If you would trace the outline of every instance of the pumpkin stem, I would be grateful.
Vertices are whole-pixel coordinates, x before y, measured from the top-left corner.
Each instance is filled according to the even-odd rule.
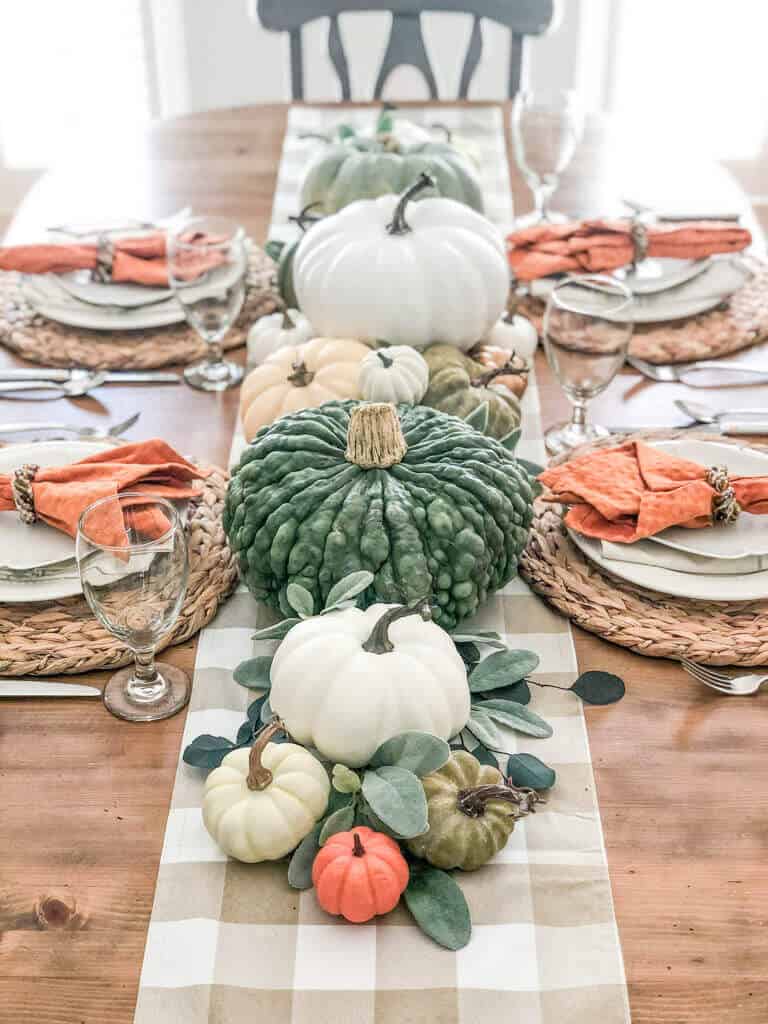
[[[417,180],[402,193],[395,208],[392,220],[385,230],[391,235],[400,235],[408,233],[412,230],[405,219],[406,206],[421,192],[427,188],[436,188],[435,178],[423,171]]]
[[[288,314],[288,310],[287,309],[283,311],[283,317],[281,327],[282,330],[292,330],[295,326],[293,321]]]
[[[497,377],[507,375],[525,375],[529,372],[528,368],[518,367],[510,360],[503,366],[494,368],[476,378],[471,381],[471,386],[476,387],[485,387]]]
[[[378,350],[376,354],[384,367],[388,368],[392,366],[394,361],[391,357],[387,355],[382,351]]]
[[[292,364],[292,373],[287,376],[287,381],[297,387],[306,387],[314,380],[315,373],[307,368],[304,362],[300,359]]]
[[[262,764],[261,758],[265,748],[273,735],[280,731],[284,731],[284,723],[276,716],[260,732],[250,751],[249,762],[249,771],[246,781],[249,790],[262,790],[269,786],[273,779],[272,772]]]
[[[484,785],[459,791],[457,798],[457,807],[461,812],[470,817],[475,818],[483,816],[485,812],[485,806],[488,801],[501,801],[511,803],[516,807],[513,817],[518,818],[535,812],[535,803],[544,802],[535,790],[528,788],[519,788],[508,782],[504,785]]]
[[[357,406],[351,413],[347,432],[346,460],[366,469],[389,467],[402,461],[407,451],[407,447],[396,408],[392,403],[371,403]]]
[[[322,205],[318,200],[305,206],[298,215],[288,217],[288,221],[298,225],[302,232],[306,232],[308,227],[322,219],[322,215],[310,216],[309,212],[312,208]]]
[[[362,649],[369,653],[382,654],[388,653],[394,650],[394,646],[389,637],[388,631],[391,624],[399,619],[416,614],[420,614],[424,622],[432,619],[428,600],[425,596],[411,606],[398,606],[390,609],[381,616],[374,626],[368,638],[362,646]]]
[[[354,837],[353,846],[353,855],[357,857],[363,856],[365,852],[365,848],[363,846],[358,832],[353,832]]]
[[[453,136],[450,128],[442,122],[434,122],[429,125],[431,130],[437,130],[443,132],[445,136],[445,142],[451,145]]]

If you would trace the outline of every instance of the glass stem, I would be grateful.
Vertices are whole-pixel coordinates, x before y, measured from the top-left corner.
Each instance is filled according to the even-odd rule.
[[[586,427],[587,419],[587,403],[583,400],[572,400],[573,404],[573,408],[571,420],[571,425],[581,431]]]
[[[546,222],[549,220],[549,202],[555,190],[554,185],[543,182],[539,182],[533,190],[534,194],[535,212],[537,221]]]
[[[155,656],[154,647],[147,650],[138,650],[134,651],[135,667],[134,675],[136,680],[143,685],[152,685],[158,681],[158,674],[155,663]]]
[[[221,341],[215,341],[208,344],[207,362],[209,366],[215,366],[221,363],[223,359],[223,347]]]

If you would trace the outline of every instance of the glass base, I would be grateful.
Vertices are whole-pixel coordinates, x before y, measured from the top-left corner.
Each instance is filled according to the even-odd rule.
[[[205,362],[187,367],[184,372],[184,378],[187,384],[198,390],[219,392],[230,389],[238,385],[243,377],[243,368],[229,360],[213,364]]]
[[[142,722],[159,720],[173,716],[187,705],[190,695],[190,683],[186,673],[170,664],[160,662],[156,665],[159,675],[158,683],[143,687],[134,676],[134,665],[123,669],[109,679],[103,693],[103,701],[107,709],[116,717],[129,721]]]
[[[596,440],[610,436],[610,432],[602,426],[590,423],[582,425],[577,425],[569,422],[558,424],[547,431],[544,438],[546,450],[551,454],[560,454]]]
[[[556,211],[548,210],[545,218],[542,218],[536,210],[514,219],[514,229],[518,230],[533,226],[537,226],[549,223],[556,224],[565,223],[574,219]]]

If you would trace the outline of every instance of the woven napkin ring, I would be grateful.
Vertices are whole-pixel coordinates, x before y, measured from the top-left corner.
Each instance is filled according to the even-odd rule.
[[[98,236],[97,245],[96,267],[92,271],[92,279],[102,283],[106,283],[111,282],[114,256],[114,246],[112,241],[108,234],[103,233]]]
[[[712,503],[712,517],[713,523],[729,524],[735,521],[741,512],[741,508],[737,500],[729,479],[727,467],[723,466],[712,466],[706,473],[706,481],[715,491]]]
[[[39,466],[32,464],[24,464],[13,472],[11,484],[12,492],[15,505],[22,522],[28,525],[35,524],[37,517],[35,511],[32,485]]]

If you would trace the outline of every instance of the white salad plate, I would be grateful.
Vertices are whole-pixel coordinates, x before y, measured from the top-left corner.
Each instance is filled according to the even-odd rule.
[[[84,303],[99,306],[112,306],[125,309],[142,307],[173,299],[173,293],[171,289],[128,283],[99,282],[93,279],[89,271],[75,271],[70,273],[54,276],[61,288],[74,298]]]
[[[75,556],[75,541],[66,534],[39,521],[32,525],[22,523],[16,511],[0,512],[0,569],[29,570],[44,569],[46,565],[72,559],[71,567],[67,566],[61,578],[33,579],[28,582],[0,580],[0,601],[10,603],[48,601],[76,595],[82,592]],[[0,473],[8,474],[25,463],[33,463],[43,468],[67,465],[103,451],[113,445],[102,441],[51,441],[13,445],[0,449]]]
[[[23,279],[23,296],[36,312],[49,319],[65,325],[103,331],[128,331],[158,328],[183,322],[185,318],[183,310],[174,298],[126,308],[110,305],[103,305],[82,301],[68,292],[54,274],[36,277],[26,275]],[[112,289],[124,286],[110,285]]]
[[[717,601],[759,600],[768,598],[768,570],[746,573],[694,573],[677,571],[664,567],[664,547],[705,558],[737,559],[768,554],[768,517],[744,513],[731,525],[698,530],[689,530],[678,527],[672,528],[652,538],[659,550],[658,564],[651,565],[618,561],[604,557],[601,542],[568,529],[569,535],[578,548],[592,561],[615,576],[640,586],[675,596],[698,600]],[[691,460],[707,466],[726,465],[731,476],[768,474],[768,454],[750,448],[692,439],[676,439],[653,442],[653,446],[678,457]]]

